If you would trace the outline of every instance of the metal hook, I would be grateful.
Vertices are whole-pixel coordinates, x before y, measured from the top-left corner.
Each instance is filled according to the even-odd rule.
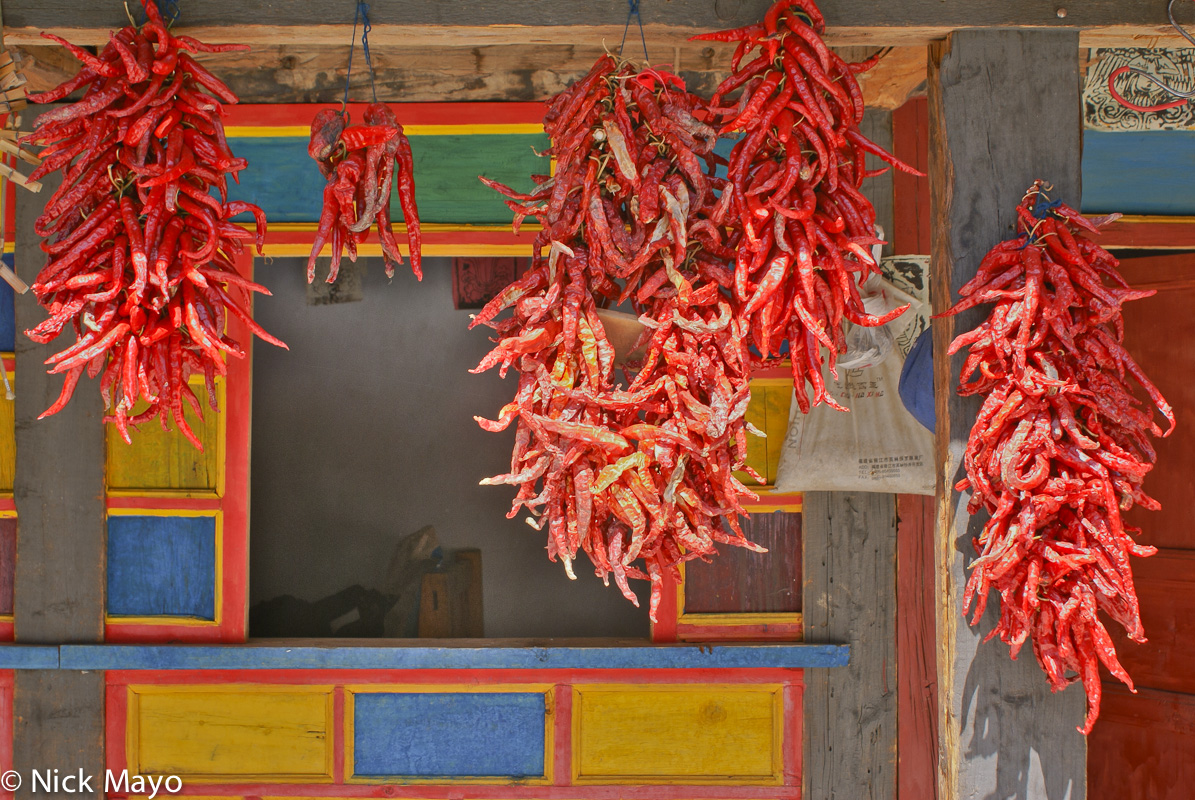
[[[1124,66],[1113,71],[1108,77],[1108,85],[1111,96],[1121,105],[1132,110],[1148,113],[1161,111],[1184,105],[1195,96],[1195,90],[1183,91],[1167,84],[1156,76],[1136,67]],[[1180,99],[1151,106],[1141,106],[1125,99],[1115,88],[1115,79],[1127,73],[1142,77],[1171,96]],[[1186,40],[1195,47],[1195,39],[1174,17],[1174,7],[1177,0],[1168,0],[1167,15],[1171,26]]]

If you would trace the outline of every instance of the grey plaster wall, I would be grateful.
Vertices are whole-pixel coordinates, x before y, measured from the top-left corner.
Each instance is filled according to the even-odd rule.
[[[265,328],[288,343],[289,353],[257,341],[254,352],[250,575],[251,604],[286,593],[313,601],[356,583],[378,584],[397,539],[431,523],[445,548],[477,547],[483,552],[485,634],[490,637],[647,636],[647,611],[629,605],[613,586],[606,588],[589,570],[579,569],[575,583],[545,557],[545,536],[518,519],[506,520],[513,488],[478,486],[480,478],[508,471],[514,429],[498,435],[481,431],[472,416],[493,416],[514,395],[516,376],[470,375],[469,371],[490,348],[485,329],[467,330],[469,312],[452,309],[450,259],[426,259],[422,284],[401,268],[389,284],[377,260],[366,266],[361,302],[308,306],[303,264],[299,259],[258,260],[256,275],[275,295],[257,299],[255,314]],[[647,590],[637,586],[645,608]]]

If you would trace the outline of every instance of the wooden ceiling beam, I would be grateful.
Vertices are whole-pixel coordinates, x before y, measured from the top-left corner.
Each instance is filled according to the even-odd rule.
[[[819,3],[828,21],[827,41],[835,46],[921,46],[962,28],[1078,28],[1083,47],[1137,46],[1154,48],[1182,42],[1167,23],[1164,3],[1153,0],[824,0]],[[373,3],[371,44],[383,46],[457,47],[508,45],[615,45],[622,37],[626,11],[618,2],[594,3],[572,0],[439,0],[425,3]],[[329,4],[312,0],[210,0],[183,4],[180,30],[208,41],[271,45],[343,45],[350,40],[352,24],[347,12],[332,24]],[[41,31],[50,31],[82,45],[105,43],[109,32],[128,23],[122,4],[108,0],[6,0],[4,5],[5,39],[12,44],[36,44]],[[650,0],[640,6],[649,44],[658,47],[675,47],[696,33],[749,24],[762,18],[770,0]]]

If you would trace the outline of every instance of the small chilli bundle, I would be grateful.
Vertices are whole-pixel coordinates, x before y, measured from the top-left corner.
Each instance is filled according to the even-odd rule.
[[[48,359],[52,373],[66,374],[62,394],[42,417],[61,411],[84,373],[101,376],[101,391],[121,437],[130,442],[129,426],[156,418],[167,428],[170,418],[197,448],[202,445],[184,419],[184,402],[202,417],[201,405],[187,384],[190,373],[204,374],[211,407],[218,411],[214,377],[226,373],[225,354],[243,358],[244,350],[224,333],[228,313],[240,318],[259,338],[286,347],[252,320],[247,292],[269,292],[238,273],[232,259],[254,238],[260,254],[266,230],[265,214],[250,202],[227,202],[227,175],[236,176],[247,164],[229,151],[222,126],[223,104],[238,102],[234,94],[189,54],[247,49],[236,45],[209,45],[168,32],[153,0],[143,0],[148,22],[119,30],[97,56],[47,33],[83,62],[82,71],[56,89],[29,97],[34,102],[50,104],[86,86],[82,100],[39,116],[35,131],[21,140],[44,146],[35,178],[60,170],[63,180],[35,224],[49,259],[31,287],[51,317],[26,334],[36,342],[51,342],[70,322],[78,335],[76,343]],[[230,221],[244,212],[256,218],[256,236]],[[140,398],[147,404],[145,410],[132,414]]]
[[[684,560],[711,557],[718,542],[750,547],[737,523],[742,499],[753,494],[731,474],[744,463],[749,364],[744,329],[735,322],[730,272],[725,265],[735,246],[710,219],[720,182],[707,173],[716,132],[702,121],[703,105],[675,76],[648,69],[640,72],[608,56],[600,59],[590,73],[551,101],[544,123],[557,164],[554,176],[536,176],[537,189],[525,195],[482,178],[506,196],[517,220],[535,215],[544,225],[535,242],[531,270],[492,302],[472,322],[496,328],[497,345],[476,370],[516,367],[521,377],[515,400],[503,408],[497,422],[478,420],[487,430],[501,430],[518,421],[510,473],[483,482],[519,485],[510,517],[527,506],[534,528],[548,527],[549,558],[561,558],[569,575],[578,551],[583,549],[604,581],[611,577],[635,605],[627,577],[651,581],[650,616],[655,620],[665,575]],[[606,329],[611,307],[626,303],[636,310],[645,329],[627,353],[616,353]],[[614,378],[619,366],[627,377],[625,385]],[[496,319],[508,307],[512,316]]]
[[[308,151],[327,180],[323,197],[323,209],[307,266],[308,283],[314,280],[316,258],[329,242],[332,250],[328,284],[336,280],[341,259],[346,248],[352,261],[356,262],[358,246],[367,240],[371,226],[376,224],[388,278],[393,276],[395,266],[403,262],[390,220],[391,189],[397,173],[398,194],[406,226],[412,272],[421,280],[421,236],[413,179],[413,157],[409,142],[391,109],[383,103],[372,103],[363,114],[365,125],[347,126],[345,112],[328,109],[318,112],[312,123]]]
[[[843,319],[862,326],[880,326],[904,312],[904,305],[881,317],[865,313],[858,286],[869,275],[879,270],[869,251],[877,243],[874,208],[858,189],[864,178],[874,174],[864,167],[869,152],[904,170],[920,175],[865,138],[859,129],[865,105],[854,75],[874,66],[876,59],[849,65],[823,43],[824,21],[813,0],[777,0],[760,24],[693,37],[698,40],[737,42],[730,76],[718,87],[710,102],[710,116],[721,121],[721,134],[742,131],[729,157],[725,213],[715,214],[714,224],[727,224],[740,238],[734,260],[734,294],[761,362],[780,356],[787,341],[797,403],[803,412],[820,403],[842,408],[826,391],[822,375],[822,347],[826,347],[830,371],[836,376],[836,358],[846,350]],[[727,95],[742,90],[736,103],[726,104]],[[743,63],[757,49],[760,54]]]
[[[1119,662],[1098,611],[1120,623],[1133,641],[1145,642],[1129,557],[1151,555],[1157,550],[1136,543],[1121,514],[1136,504],[1153,510],[1160,506],[1142,491],[1142,481],[1156,460],[1150,437],[1168,435],[1174,428],[1173,411],[1123,346],[1122,303],[1154,294],[1130,289],[1119,274],[1117,260],[1085,236],[1098,228],[1071,208],[1048,198],[1039,180],[1017,208],[1020,237],[997,245],[983,259],[976,276],[959,291],[962,298],[946,315],[989,302],[995,304],[986,322],[954,340],[949,353],[970,347],[960,378],[959,395],[982,395],[985,399],[970,434],[963,462],[967,476],[955,488],[974,491],[968,510],[991,514],[975,546],[980,556],[973,562],[963,601],[964,612],[975,603],[972,625],[982,618],[990,589],[1000,596],[1000,621],[990,635],[1010,644],[1013,658],[1028,639],[1054,691],[1081,679],[1089,707],[1081,732],[1089,733],[1098,715],[1101,693],[1099,662],[1132,690],[1132,681]],[[1135,394],[1138,386],[1170,424],[1164,433]]]

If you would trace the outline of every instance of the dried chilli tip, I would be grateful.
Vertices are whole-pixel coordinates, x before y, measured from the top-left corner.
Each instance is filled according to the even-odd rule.
[[[148,23],[118,30],[98,56],[89,56],[78,76],[35,99],[48,103],[86,86],[82,100],[38,117],[35,131],[22,140],[46,146],[43,172],[62,171],[64,180],[34,224],[49,258],[31,287],[50,318],[25,333],[36,342],[50,342],[70,323],[77,342],[47,359],[51,373],[66,373],[62,394],[42,417],[64,409],[84,371],[100,379],[100,390],[119,434],[128,443],[134,426],[157,418],[166,430],[173,424],[197,449],[203,446],[184,415],[188,406],[202,419],[201,405],[187,384],[191,374],[204,374],[211,409],[219,411],[213,377],[227,373],[226,356],[244,357],[243,347],[224,333],[228,315],[239,317],[259,338],[286,347],[254,323],[244,304],[230,293],[269,292],[238,273],[233,260],[251,239],[261,253],[267,224],[261,208],[246,202],[226,202],[228,173],[234,175],[247,164],[228,151],[219,110],[221,102],[236,102],[236,96],[221,82],[179,50],[204,51],[207,45],[168,33],[152,0],[144,0]],[[256,232],[251,234],[229,220],[242,213],[253,214]]]
[[[721,123],[721,133],[742,132],[730,154],[724,212],[715,219],[739,238],[734,265],[734,297],[740,303],[755,362],[761,365],[790,358],[797,403],[804,413],[822,402],[845,411],[827,392],[822,376],[823,362],[836,377],[836,362],[846,349],[844,322],[871,327],[884,324],[904,311],[903,307],[881,318],[865,313],[858,286],[879,268],[869,252],[877,240],[874,207],[860,192],[867,154],[877,155],[897,168],[920,174],[866,139],[858,129],[865,108],[855,75],[868,65],[849,65],[822,42],[822,17],[812,0],[779,0],[769,9],[762,24],[693,38],[738,42],[732,74],[715,91],[708,113]],[[738,100],[726,98],[741,89]]]
[[[312,121],[308,151],[327,180],[321,216],[307,266],[307,281],[314,281],[316,259],[327,244],[332,246],[332,258],[327,283],[336,281],[343,252],[347,246],[350,261],[356,262],[358,247],[368,239],[370,228],[376,224],[388,277],[393,277],[395,265],[401,265],[403,261],[390,221],[391,188],[397,178],[399,198],[405,224],[412,271],[421,280],[421,236],[413,177],[413,158],[409,143],[392,110],[384,104],[374,103],[367,107],[364,116],[365,125],[349,126],[343,113],[330,109],[321,110]]]
[[[1160,505],[1142,491],[1142,482],[1156,460],[1150,437],[1170,435],[1176,421],[1170,407],[1123,346],[1122,303],[1155,294],[1131,289],[1119,275],[1117,259],[1086,237],[1097,228],[1070,207],[1048,198],[1044,182],[1037,181],[1017,207],[1019,237],[994,246],[980,263],[975,277],[960,289],[960,299],[945,316],[982,304],[994,304],[985,323],[953,340],[950,354],[969,348],[957,388],[960,395],[983,395],[984,402],[970,433],[964,456],[965,477],[955,489],[973,491],[968,511],[990,515],[978,540],[963,600],[964,615],[974,607],[971,624],[983,617],[990,590],[998,593],[1001,619],[990,635],[1010,644],[1013,658],[1028,640],[1054,691],[1082,680],[1089,708],[1080,732],[1089,733],[1100,711],[1100,663],[1135,692],[1132,681],[1120,663],[1099,611],[1121,624],[1132,641],[1146,641],[1128,557],[1153,555],[1156,549],[1137,544],[1121,515],[1134,505],[1156,510]],[[1169,424],[1165,432],[1142,406],[1141,391]]]
[[[728,262],[736,244],[716,221],[716,192],[724,186],[708,165],[717,135],[699,98],[687,92],[679,78],[657,70],[639,71],[606,55],[585,76],[549,102],[544,124],[556,162],[554,174],[526,193],[481,178],[505,196],[518,224],[525,216],[536,216],[543,226],[534,243],[531,270],[496,297],[472,322],[496,329],[496,346],[474,371],[515,368],[520,378],[515,397],[493,421],[477,419],[487,431],[517,427],[510,472],[482,482],[518,486],[510,517],[527,508],[533,528],[548,531],[548,558],[561,560],[570,578],[579,551],[586,553],[598,576],[639,605],[628,579],[650,581],[649,616],[656,620],[665,574],[680,580],[680,562],[714,556],[720,543],[759,549],[745,539],[737,519],[752,492],[732,474],[745,465],[750,361],[744,327],[737,321]],[[626,303],[639,317],[638,341],[615,348],[608,326],[621,324],[611,308]]]

